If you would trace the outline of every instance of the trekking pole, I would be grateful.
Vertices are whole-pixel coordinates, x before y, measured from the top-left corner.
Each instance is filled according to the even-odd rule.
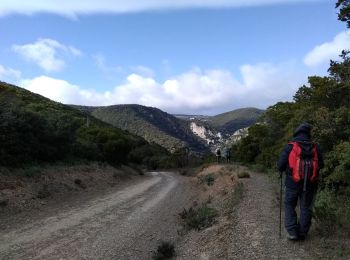
[[[283,177],[282,179],[283,175],[283,172],[280,172],[280,206],[279,208],[280,210],[279,214],[280,212],[279,219],[279,236],[281,239],[282,235],[282,185],[283,179],[282,181]]]

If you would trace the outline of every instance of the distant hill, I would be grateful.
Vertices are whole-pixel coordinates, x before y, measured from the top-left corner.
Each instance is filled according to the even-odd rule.
[[[78,160],[107,162],[113,165],[125,164],[130,162],[135,163],[143,163],[149,159],[154,165],[155,156],[163,156],[167,154],[166,150],[158,145],[148,143],[144,139],[133,134],[117,128],[91,116],[84,112],[66,105],[52,101],[44,97],[10,84],[0,82],[0,166],[21,167],[22,165],[58,162],[70,162]]]
[[[249,126],[257,122],[258,118],[264,113],[264,111],[256,108],[243,108],[239,109],[227,112],[214,116],[208,118],[208,123],[224,134],[229,135],[233,134],[236,130],[244,128]]]
[[[182,147],[189,147],[191,150],[199,152],[207,151],[208,149],[204,142],[191,132],[188,122],[179,119],[174,116],[160,110],[160,109],[138,105],[113,105],[115,106],[97,107],[73,106],[83,111],[88,112],[93,116],[112,125],[128,131],[144,138],[148,141],[156,143],[164,147],[170,151]]]

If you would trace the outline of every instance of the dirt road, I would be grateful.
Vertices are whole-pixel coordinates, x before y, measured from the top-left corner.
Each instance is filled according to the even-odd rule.
[[[12,223],[9,228],[0,231],[0,259],[150,259],[160,240],[175,240],[177,235],[177,217],[182,208],[190,203],[191,186],[181,176],[171,173],[160,172],[149,174],[135,184],[130,185],[99,198],[85,201],[77,207],[65,208],[43,218],[30,214],[22,224]]]
[[[310,232],[308,239],[302,242],[292,242],[287,240],[285,232],[283,227],[283,235],[281,239],[279,236],[279,197],[278,188],[265,174],[250,172],[251,177],[248,179],[242,179],[244,186],[244,195],[236,210],[236,216],[233,223],[229,259],[291,259],[295,260],[300,259],[314,259],[314,257],[310,254],[315,242],[314,233]]]

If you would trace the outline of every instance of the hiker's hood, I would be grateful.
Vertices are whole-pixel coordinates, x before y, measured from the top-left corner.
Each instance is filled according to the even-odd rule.
[[[304,139],[310,139],[311,137],[311,133],[312,125],[311,125],[307,123],[301,123],[295,130],[293,136],[295,138],[302,137]]]

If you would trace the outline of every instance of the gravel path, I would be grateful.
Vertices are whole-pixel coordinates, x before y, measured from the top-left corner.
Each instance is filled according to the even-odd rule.
[[[251,178],[241,180],[244,184],[244,194],[242,200],[239,204],[235,213],[231,241],[231,245],[229,249],[229,259],[291,259],[295,260],[300,259],[312,259],[308,249],[312,246],[313,238],[311,233],[307,241],[301,242],[296,242],[288,241],[285,237],[285,232],[283,231],[281,240],[279,237],[279,187],[275,184],[271,182],[265,174],[251,173]]]
[[[154,173],[145,177],[142,181],[106,195],[86,202],[72,209],[64,210],[58,214],[39,219],[34,215],[27,216],[28,220],[26,225],[14,225],[12,229],[0,232],[0,259],[150,259],[160,240],[175,241],[177,236],[177,214],[190,200],[190,185],[186,185],[184,177],[170,173]]]

